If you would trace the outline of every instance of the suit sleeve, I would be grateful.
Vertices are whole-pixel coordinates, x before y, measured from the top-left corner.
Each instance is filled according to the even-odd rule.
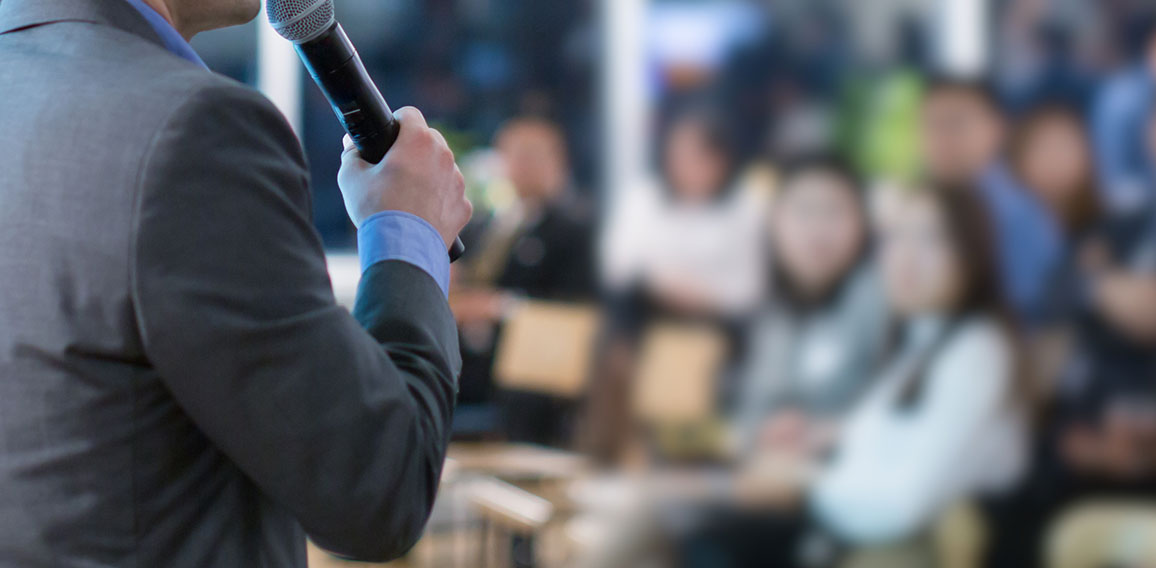
[[[427,273],[402,261],[383,261],[365,269],[353,316],[335,303],[320,241],[311,223],[307,172],[297,139],[276,109],[259,94],[235,85],[200,89],[179,106],[156,137],[140,179],[132,282],[140,334],[148,357],[179,404],[204,433],[271,498],[291,511],[318,545],[342,556],[378,561],[401,556],[418,539],[433,504],[448,439],[460,359],[452,316],[439,287]]]

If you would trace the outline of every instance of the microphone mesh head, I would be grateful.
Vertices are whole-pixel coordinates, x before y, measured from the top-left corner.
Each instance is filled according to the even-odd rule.
[[[295,43],[304,43],[316,37],[326,30],[335,20],[332,0],[267,0],[267,15],[271,25],[281,36]]]

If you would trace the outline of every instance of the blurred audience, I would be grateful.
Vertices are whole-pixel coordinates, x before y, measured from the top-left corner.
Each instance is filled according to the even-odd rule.
[[[449,302],[459,324],[464,363],[459,401],[466,404],[492,401],[492,380],[493,350],[502,319],[521,298],[567,301],[593,300],[595,293],[593,250],[594,211],[574,185],[569,168],[568,151],[560,127],[544,119],[522,116],[508,121],[497,134],[494,142],[516,196],[513,204],[488,216],[480,215],[469,232],[477,236],[467,244],[467,256],[454,265],[455,286]],[[505,392],[498,395],[502,423],[500,430],[511,440],[556,444],[564,440],[568,404],[530,393]]]
[[[734,410],[741,451],[818,452],[825,450],[849,406],[857,401],[880,355],[886,320],[885,305],[880,301],[877,277],[869,262],[871,249],[868,213],[861,181],[845,164],[831,157],[804,158],[785,169],[769,220],[772,266],[771,298],[754,324],[736,392]]]
[[[1051,378],[1051,407],[1042,429],[1031,474],[1012,496],[989,503],[994,537],[989,560],[991,567],[1038,566],[1045,532],[1064,509],[1089,499],[1127,497],[1135,499],[1156,497],[1156,459],[1151,448],[1156,447],[1156,208],[1150,206],[1093,219],[1073,243],[1066,271],[1057,278],[1058,285],[1068,290],[1061,303],[1071,337],[1059,349],[1060,366]],[[1073,193],[1066,199],[1074,204],[1084,200]]]
[[[1047,282],[1061,257],[1063,244],[1058,223],[1049,210],[1011,175],[1003,159],[1006,120],[997,100],[982,82],[953,79],[940,79],[929,86],[925,96],[923,123],[924,154],[928,175],[937,184],[977,190],[989,209],[1000,263],[1004,293],[1019,320],[1028,325],[1035,325],[1044,315]]]
[[[593,244],[594,211],[574,187],[563,132],[545,120],[521,117],[505,124],[494,142],[516,196],[514,205],[479,214],[467,236],[468,257],[455,266],[451,305],[459,322],[465,366],[461,403],[499,408],[496,434],[510,440],[570,446],[575,404],[520,392],[495,392],[489,370],[502,321],[523,297],[567,302],[600,299],[608,319],[584,399],[583,450],[603,458],[612,473],[635,472],[652,503],[623,505],[629,514],[603,521],[625,555],[598,558],[597,567],[677,559],[680,566],[826,566],[862,549],[888,549],[909,566],[939,566],[931,533],[938,518],[960,501],[975,501],[987,515],[987,567],[1038,567],[1047,529],[1070,506],[1097,497],[1156,498],[1156,105],[1156,35],[1149,20],[1125,17],[1129,28],[1142,29],[1129,66],[1110,70],[1111,55],[1092,45],[1098,32],[1074,29],[1094,12],[1098,31],[1131,12],[1112,3],[1011,0],[999,30],[1000,46],[1015,53],[992,64],[997,91],[984,79],[937,75],[924,68],[931,59],[915,23],[890,63],[872,55],[865,75],[853,76],[854,46],[839,39],[839,18],[806,1],[789,3],[823,22],[737,50],[718,70],[716,98],[697,97],[711,73],[684,75],[663,100],[685,102],[658,116],[654,181],[615,190],[599,240]],[[656,323],[706,322],[726,335],[732,356],[713,380],[721,399],[718,421],[687,426],[735,435],[702,438],[731,450],[672,457],[644,441],[640,459],[620,446],[638,442],[631,402],[641,339]],[[833,146],[854,159],[854,168],[828,155]],[[900,185],[934,189],[878,191]]]
[[[927,532],[939,516],[960,500],[1005,491],[1015,485],[1028,460],[1028,425],[1033,400],[1019,352],[1013,324],[1004,307],[985,206],[971,193],[952,188],[909,194],[882,237],[880,258],[888,305],[896,320],[884,358],[871,373],[877,377],[838,430],[831,453],[794,454],[795,463],[780,454],[755,453],[738,482],[742,506],[718,512],[687,539],[685,554],[693,567],[834,566],[845,550],[889,548],[910,566],[934,566],[937,558]]]

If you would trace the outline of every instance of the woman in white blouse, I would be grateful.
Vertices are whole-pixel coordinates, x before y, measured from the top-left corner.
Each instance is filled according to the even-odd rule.
[[[877,383],[847,421],[832,461],[824,467],[809,490],[809,505],[822,528],[853,545],[891,544],[916,536],[957,500],[1010,488],[1022,471],[1027,457],[1027,394],[1011,328],[1002,308],[992,238],[983,207],[966,188],[920,192],[903,200],[881,238],[881,263],[890,307],[900,319],[892,352]]]
[[[730,130],[723,114],[708,106],[691,106],[678,112],[661,138],[660,182],[627,189],[614,205],[601,243],[602,276],[611,293],[634,293],[662,312],[723,316],[744,316],[763,299],[765,268],[763,244],[765,195],[735,183],[739,166]]]

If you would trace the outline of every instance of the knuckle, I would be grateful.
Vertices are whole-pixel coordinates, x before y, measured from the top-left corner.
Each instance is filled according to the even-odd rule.
[[[422,148],[428,151],[433,151],[436,147],[436,140],[432,130],[428,128],[425,128],[421,130],[418,140]]]

